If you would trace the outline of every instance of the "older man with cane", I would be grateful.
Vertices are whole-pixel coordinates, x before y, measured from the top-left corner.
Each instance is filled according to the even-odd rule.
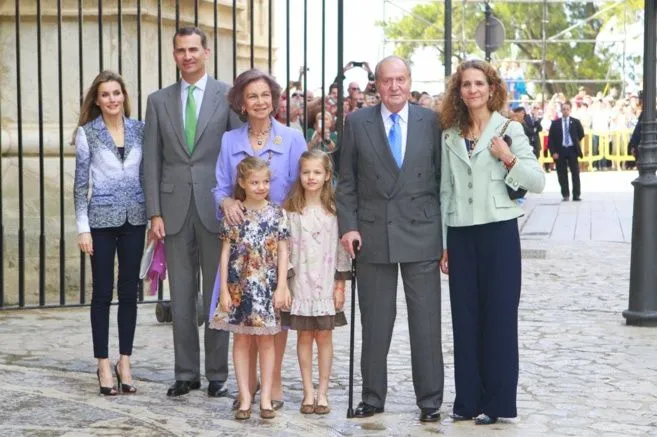
[[[391,56],[380,61],[375,70],[376,89],[380,92],[382,104],[356,111],[347,117],[343,136],[340,174],[337,192],[338,216],[342,245],[355,258],[354,242],[359,242],[358,265],[358,295],[362,329],[361,371],[362,375],[362,400],[353,413],[354,417],[365,418],[384,411],[387,391],[387,359],[396,313],[396,300],[398,273],[400,268],[407,302],[414,389],[421,422],[439,421],[439,409],[442,403],[444,378],[441,342],[440,306],[440,275],[438,263],[442,250],[441,221],[439,199],[440,161],[440,130],[436,116],[431,110],[408,104],[411,84],[411,73],[407,62],[402,58]]]

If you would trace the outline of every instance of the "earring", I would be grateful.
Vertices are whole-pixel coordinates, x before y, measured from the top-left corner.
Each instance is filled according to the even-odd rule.
[[[489,101],[492,97],[492,94],[489,94]]]
[[[241,114],[243,116],[247,115],[246,114],[246,110],[243,106]]]

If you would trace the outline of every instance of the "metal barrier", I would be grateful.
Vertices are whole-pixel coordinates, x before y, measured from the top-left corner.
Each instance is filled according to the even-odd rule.
[[[123,76],[133,99],[135,118],[142,119],[148,94],[177,80],[179,76],[170,54],[171,37],[177,27],[195,24],[207,33],[212,53],[207,72],[229,83],[241,71],[255,66],[271,73],[274,60],[273,27],[275,10],[285,8],[285,22],[275,24],[287,27],[285,36],[286,78],[287,98],[289,102],[291,26],[290,0],[243,0],[223,1],[175,0],[107,0],[67,2],[62,1],[15,0],[14,13],[0,14],[0,36],[15,43],[13,49],[0,52],[0,184],[0,309],[88,305],[87,289],[90,279],[87,257],[76,248],[72,194],[72,165],[75,151],[68,144],[86,88],[99,71],[110,68]],[[342,39],[344,1],[338,0],[329,4],[337,9],[337,23],[329,23],[337,32],[338,53],[335,65],[338,76],[343,79]],[[328,84],[325,80],[326,0],[321,0],[322,58],[321,62],[322,112]],[[308,69],[308,0],[303,0],[303,68]],[[338,133],[342,132],[343,80],[338,80]],[[146,301],[142,289],[138,300]],[[157,300],[163,298],[161,286]],[[308,84],[303,80],[303,92]]]
[[[585,130],[585,136],[581,143],[583,157],[579,159],[580,165],[583,170],[592,171],[595,163],[604,159],[611,161],[614,168],[619,170],[623,169],[626,162],[634,162],[636,159],[628,150],[627,146],[632,133],[630,129],[620,129],[622,130],[604,131],[595,131]],[[539,161],[542,165],[555,163],[548,151],[545,157],[543,152],[539,157]],[[541,143],[546,145],[548,133],[544,131],[540,131],[539,136]],[[596,152],[595,142],[598,146]]]

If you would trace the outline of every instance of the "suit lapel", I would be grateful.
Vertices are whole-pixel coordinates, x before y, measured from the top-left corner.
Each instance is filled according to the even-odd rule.
[[[128,119],[129,118],[124,117],[124,160],[126,160],[129,154],[132,149],[134,144],[133,137],[134,133],[132,120]]]
[[[107,145],[117,159],[117,160],[122,161],[118,151],[118,148],[113,139],[101,115],[94,120],[94,126],[98,133],[98,137],[101,143]],[[126,128],[124,123],[124,140],[126,136],[125,132]]]
[[[415,167],[413,160],[416,156],[418,147],[420,147],[416,140],[420,127],[420,123],[423,119],[422,114],[418,111],[416,111],[413,105],[409,104],[408,107],[407,133],[406,140],[406,146],[401,169],[399,173],[403,173]],[[392,153],[390,153],[391,157]]]
[[[219,94],[220,92],[220,88],[216,82],[208,76],[206,87],[200,109],[195,138],[196,146],[209,121],[214,113],[217,106],[221,100]]]
[[[475,149],[472,154],[471,159],[484,150],[487,150],[494,136],[499,135],[499,131],[506,119],[497,112],[493,112],[490,119],[480,137],[478,141]]]
[[[170,88],[169,94],[166,100],[165,106],[166,110],[179,141],[179,144],[184,150],[189,156],[189,153],[183,133],[183,127],[181,103],[181,82],[179,81],[175,86]]]
[[[396,177],[398,176],[400,171],[390,149],[384,125],[381,116],[381,104],[376,105],[378,106],[373,107],[370,116],[367,120],[366,127],[366,131],[375,154],[381,159],[386,169]]]
[[[466,147],[464,143],[464,139],[457,133],[456,129],[451,129],[444,134],[444,145],[449,149],[459,158],[470,167],[470,159],[467,154]]]

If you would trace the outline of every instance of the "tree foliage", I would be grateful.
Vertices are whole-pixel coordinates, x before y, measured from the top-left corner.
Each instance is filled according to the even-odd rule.
[[[509,3],[502,1],[491,1],[492,14],[505,25],[505,40],[522,40],[518,42],[506,42],[492,57],[493,62],[506,59],[538,61],[526,64],[526,78],[538,80],[542,78],[542,59],[545,54],[545,75],[547,80],[582,79],[609,80],[620,79],[622,71],[618,70],[618,50],[612,50],[609,44],[598,44],[590,42],[550,42],[550,37],[554,40],[595,40],[606,22],[614,17],[626,16],[629,23],[634,23],[641,15],[643,0],[616,1],[601,3],[576,1],[564,2]],[[383,28],[386,39],[396,41],[395,54],[410,59],[415,50],[422,47],[435,47],[444,63],[444,1],[433,1],[415,6],[411,11],[399,20],[378,23]],[[457,62],[471,56],[483,58],[484,54],[474,41],[475,28],[484,18],[485,5],[483,1],[453,0],[452,25],[453,57]],[[572,96],[580,84],[546,83],[546,93],[562,92]],[[591,92],[603,89],[605,83],[588,85]],[[544,46],[542,22],[545,16],[545,35],[548,41]]]

